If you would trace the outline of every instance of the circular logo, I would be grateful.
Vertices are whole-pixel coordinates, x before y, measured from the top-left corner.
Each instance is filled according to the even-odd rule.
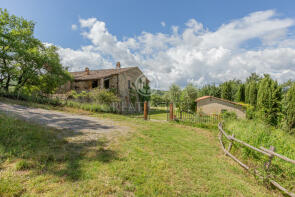
[[[145,96],[150,96],[155,93],[158,88],[158,80],[156,76],[151,74],[149,74],[146,76],[143,74],[137,78],[135,82],[135,86],[137,93],[141,95],[147,97]]]

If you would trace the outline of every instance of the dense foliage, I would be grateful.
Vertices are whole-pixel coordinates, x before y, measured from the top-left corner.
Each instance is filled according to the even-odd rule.
[[[286,94],[284,102],[285,103],[284,106],[285,106],[284,111],[287,129],[290,131],[295,128],[295,83],[293,83],[293,84]]]
[[[291,132],[294,131],[295,125],[295,83],[290,80],[282,84],[279,83],[266,74],[262,76],[253,73],[246,79],[245,83],[239,80],[229,80],[219,85],[213,84],[208,84],[199,88],[191,84],[182,89],[173,83],[167,92],[163,91],[158,91],[150,97],[153,105],[157,103],[167,103],[171,102],[175,103],[180,110],[185,111],[194,111],[196,103],[195,102],[196,98],[204,96],[212,96],[237,102],[244,103],[247,108],[247,117],[250,119],[258,119],[262,120],[267,124],[283,128]]]
[[[269,75],[265,75],[265,76],[261,81],[259,85],[259,88],[257,98],[257,107],[259,111],[260,118],[264,120],[267,123],[273,125],[277,125],[278,123],[279,116],[281,112],[281,110],[280,103],[282,94],[281,91],[281,87],[279,87],[278,83],[272,79]]]
[[[85,91],[78,93],[74,90],[70,92],[67,99],[65,104],[68,106],[78,108],[89,111],[98,112],[112,112],[115,110],[111,104],[116,103],[120,101],[120,100],[116,95],[114,92],[104,89],[93,89],[93,90],[89,92]]]
[[[49,46],[44,44],[39,40],[34,37],[34,23],[17,16],[11,15],[5,10],[0,9],[0,85],[0,89],[9,92],[25,93],[30,94],[33,92],[38,92],[42,94],[49,94],[54,92],[59,87],[71,79],[70,74],[62,67],[56,47],[51,45]]]
[[[295,158],[295,151],[294,146],[295,136],[288,133],[283,130],[266,124],[260,120],[237,120],[231,119],[225,122],[224,127],[227,133],[232,134],[234,133],[236,138],[250,144],[255,147],[262,147],[269,148],[270,146],[274,146],[276,152],[287,157],[292,159]],[[268,172],[270,177],[271,177],[284,187],[291,191],[295,191],[294,184],[295,186],[295,166],[292,164],[278,158],[274,158],[272,161],[271,167]],[[233,144],[232,151],[235,155],[239,154],[240,158],[244,159],[243,163],[244,162],[249,165],[262,172],[263,172],[265,167],[264,165],[268,158],[261,154],[237,143]],[[250,156],[251,160],[248,160]]]

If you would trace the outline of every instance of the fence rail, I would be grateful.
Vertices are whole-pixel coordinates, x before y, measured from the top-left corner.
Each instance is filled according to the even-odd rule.
[[[182,111],[178,110],[175,110],[174,113],[174,119],[176,120],[183,121],[187,121],[196,123],[213,124],[219,124],[217,123],[221,121],[221,115],[216,114],[204,115],[199,114],[195,113]]]
[[[223,129],[221,121],[218,125],[218,128],[220,132],[219,135],[219,140],[222,148],[226,155],[230,157],[240,165],[247,170],[250,171],[250,167],[243,163],[233,155],[230,152],[230,150],[234,141],[247,147],[253,150],[265,155],[269,157],[269,161],[265,164],[266,168],[267,171],[271,165],[271,161],[274,156],[275,156],[286,161],[290,163],[295,164],[295,161],[284,156],[274,152],[274,147],[271,147],[271,150],[261,147],[259,149],[244,142],[234,137],[234,135],[230,136]],[[254,169],[253,173],[261,178],[266,179],[268,179],[271,184],[288,195],[292,197],[295,197],[295,194],[289,191],[280,185],[280,184],[273,180],[269,179],[269,177],[263,177],[260,172]],[[223,136],[230,141],[230,142],[228,149],[228,151],[225,147],[223,143],[222,138]]]

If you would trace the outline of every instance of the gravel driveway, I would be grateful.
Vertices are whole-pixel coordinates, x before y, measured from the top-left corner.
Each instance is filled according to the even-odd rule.
[[[92,141],[97,139],[103,135],[108,134],[116,135],[117,134],[124,133],[130,129],[128,127],[119,125],[117,122],[100,118],[83,115],[72,114],[58,111],[41,109],[39,108],[32,108],[24,106],[18,105],[6,104],[0,102],[0,111],[4,112],[11,116],[20,118],[29,121],[42,125],[52,127],[61,130],[60,134],[64,137],[68,138],[68,140],[73,141],[79,142]]]

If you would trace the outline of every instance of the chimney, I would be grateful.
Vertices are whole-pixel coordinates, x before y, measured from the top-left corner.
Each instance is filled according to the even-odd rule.
[[[120,62],[117,62],[116,65],[116,69],[120,69],[121,67]]]
[[[90,72],[88,66],[87,68],[86,66],[85,71],[87,74],[88,76]]]

